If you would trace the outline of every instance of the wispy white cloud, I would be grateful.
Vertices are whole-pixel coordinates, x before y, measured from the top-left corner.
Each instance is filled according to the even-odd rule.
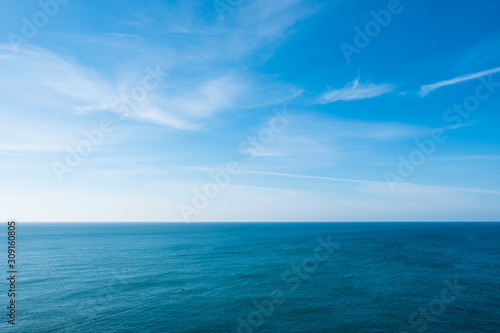
[[[421,89],[419,93],[422,97],[424,97],[431,92],[442,87],[443,87],[471,80],[495,73],[500,72],[500,67],[496,68],[479,72],[460,76],[452,79],[438,82],[433,84],[425,85],[421,86]]]
[[[0,93],[5,99],[14,100],[20,103],[38,107],[42,106],[59,110],[74,110],[74,106],[85,105],[93,101],[99,101],[104,97],[112,94],[112,87],[95,70],[79,65],[71,59],[62,57],[43,49],[32,47],[25,47],[16,49],[0,44]]]
[[[348,83],[347,85],[340,89],[330,90],[321,95],[317,102],[321,104],[325,104],[340,101],[349,101],[365,99],[372,98],[394,91],[395,87],[394,85],[388,84],[360,83],[358,77],[352,82]]]
[[[148,92],[148,98],[136,107],[131,108],[127,116],[133,119],[141,120],[184,130],[194,130],[199,128],[202,120],[207,119],[218,113],[238,108],[240,103],[249,91],[252,82],[236,75],[228,75],[199,82],[190,82],[177,87],[172,86],[172,82],[165,82],[165,86],[153,92]],[[78,108],[79,111],[87,112],[94,111],[107,111],[120,114],[122,105],[117,105],[109,99],[101,104],[95,104],[82,108]]]
[[[12,152],[19,151],[62,152],[65,146],[78,140],[82,129],[92,125],[101,112],[121,113],[114,102],[123,95],[129,95],[134,87],[142,81],[147,66],[153,67],[157,64],[165,64],[167,69],[161,86],[148,93],[147,99],[131,110],[127,118],[145,123],[151,123],[182,130],[198,130],[207,128],[223,113],[275,105],[299,96],[302,91],[292,85],[280,82],[277,78],[252,71],[245,60],[263,47],[269,50],[272,42],[284,37],[296,23],[314,13],[303,0],[281,0],[271,3],[261,0],[244,4],[227,20],[218,23],[198,17],[199,3],[190,1],[160,5],[182,7],[182,11],[150,8],[136,19],[141,22],[125,33],[120,31],[89,35],[70,33],[52,33],[65,47],[57,49],[64,54],[28,45],[16,49],[0,44],[0,108],[7,110],[16,109],[16,117],[6,121],[0,128],[16,125],[16,133],[0,146],[5,151]],[[150,41],[163,35],[169,33],[169,42],[167,46]],[[98,48],[101,54],[113,54],[111,63],[108,57],[91,56],[80,59],[80,54],[93,55]],[[32,119],[35,123],[44,120],[47,125],[38,127],[27,123],[22,119]]]
[[[262,39],[259,43],[266,42],[282,37],[294,24],[314,14],[319,10],[319,6],[310,7],[305,0],[278,0],[272,1],[258,0],[241,4],[235,14],[235,22],[242,22],[240,27],[246,34],[251,33],[256,41]]]
[[[430,128],[393,122],[373,122],[357,120],[339,119],[309,114],[300,111],[294,112],[290,111],[288,118],[290,122],[285,131],[277,135],[269,147],[262,151],[260,155],[265,157],[291,158],[295,160],[286,162],[291,165],[300,165],[307,164],[316,165],[326,163],[335,164],[348,156],[352,157],[356,155],[361,158],[379,151],[381,146],[387,149],[387,144],[394,143],[425,136],[431,132]]]
[[[116,55],[112,64],[107,57],[95,57],[83,65],[75,59],[38,48],[28,46],[15,50],[0,45],[0,94],[39,109],[44,107],[53,111],[85,113],[94,112],[107,112],[120,113],[115,102],[118,97],[130,94],[132,88],[142,80],[146,66],[154,67],[158,64],[165,64],[167,69],[161,86],[153,91],[148,91],[148,98],[126,115],[131,119],[148,122],[183,130],[195,130],[206,127],[212,119],[224,112],[275,105],[300,95],[301,90],[291,85],[282,83],[275,77],[259,74],[251,70],[245,60],[263,47],[269,48],[275,40],[285,37],[295,23],[315,13],[303,0],[280,0],[273,2],[259,0],[249,3],[242,3],[227,20],[217,23],[197,17],[200,2],[191,1],[157,5],[169,7],[162,11],[147,5],[132,20],[141,22],[125,34],[120,31],[95,35],[58,34],[58,38],[67,42],[70,56],[92,53],[98,47],[102,52]],[[169,34],[168,47],[149,41],[165,34]]]
[[[113,77],[105,76],[93,69],[79,64],[74,60],[58,55],[43,49],[31,47],[20,48],[16,50],[3,46],[0,50],[0,94],[17,105],[16,109],[28,105],[35,109],[46,109],[51,111],[81,113],[104,111],[121,114],[123,108],[116,103],[119,97],[130,95],[134,87],[139,86],[147,73],[144,67],[142,70],[136,66],[130,71],[120,71]],[[135,103],[126,116],[132,119],[154,123],[183,130],[194,130],[199,128],[209,119],[222,112],[269,105],[297,96],[300,92],[277,82],[263,80],[259,75],[234,71],[223,73],[216,71],[203,77],[191,77],[180,74],[169,75],[169,71],[179,71],[179,68],[168,67],[162,84],[158,88],[147,92],[147,97],[140,103]],[[262,96],[264,91],[272,91],[275,93]]]

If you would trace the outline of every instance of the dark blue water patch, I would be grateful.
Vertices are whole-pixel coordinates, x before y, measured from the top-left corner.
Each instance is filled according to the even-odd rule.
[[[500,223],[308,223],[254,224],[250,223],[192,224],[20,224],[18,230],[17,326],[14,330],[4,322],[0,323],[0,331],[37,332],[239,332],[303,332],[500,332],[499,312],[500,308],[499,271]],[[320,246],[318,239],[339,245],[328,252]],[[322,261],[314,259],[315,253],[324,257]],[[5,296],[1,299],[6,305],[8,300]]]

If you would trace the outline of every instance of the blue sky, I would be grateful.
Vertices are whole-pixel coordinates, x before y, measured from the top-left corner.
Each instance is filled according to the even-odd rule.
[[[498,129],[500,102],[500,2],[489,0],[478,4],[470,1],[437,2],[428,0],[380,1],[147,1],[23,1],[3,0],[0,15],[0,171],[0,206],[4,219],[15,218],[21,221],[481,221],[500,221],[500,140]],[[234,162],[239,171],[229,175],[226,164]],[[213,181],[213,174],[226,175],[222,185]],[[94,133],[94,143],[83,133]]]

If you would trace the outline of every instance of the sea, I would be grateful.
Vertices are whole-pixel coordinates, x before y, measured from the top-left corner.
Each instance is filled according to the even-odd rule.
[[[0,239],[0,255],[5,257],[0,285],[2,316],[0,332],[191,332],[295,332],[299,333],[314,332],[500,332],[500,223],[177,223],[19,223],[16,227],[15,325],[9,324],[8,307],[7,227]]]

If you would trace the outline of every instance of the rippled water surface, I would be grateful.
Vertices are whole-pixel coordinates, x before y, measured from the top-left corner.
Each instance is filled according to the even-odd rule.
[[[349,332],[500,332],[500,290],[499,283],[500,223],[428,223],[226,224],[19,224],[18,228],[17,324],[14,329],[6,324],[6,315],[0,326],[0,331],[33,332]],[[5,291],[2,299],[6,307],[8,301]]]

